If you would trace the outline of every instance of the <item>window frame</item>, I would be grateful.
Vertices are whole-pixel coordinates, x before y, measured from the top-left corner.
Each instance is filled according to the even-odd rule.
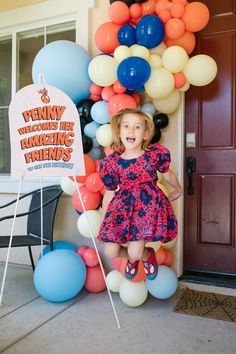
[[[79,9],[68,14],[55,15],[55,16],[43,19],[37,19],[34,21],[27,23],[22,23],[6,28],[0,28],[0,37],[9,36],[12,38],[12,81],[11,98],[16,94],[17,80],[16,70],[17,66],[17,33],[42,27],[45,27],[53,25],[62,24],[66,22],[75,21],[75,34],[76,42],[83,46],[84,49],[88,50],[88,41],[89,37],[88,28],[88,24],[89,8],[93,7],[94,3],[93,0],[89,0],[82,5]],[[17,193],[19,182],[19,180],[13,179],[10,174],[0,174],[0,193]],[[25,177],[22,183],[22,192],[26,193],[34,189],[39,188],[40,182],[40,177]],[[43,185],[60,184],[60,177],[43,177]],[[47,4],[44,5],[46,8]]]

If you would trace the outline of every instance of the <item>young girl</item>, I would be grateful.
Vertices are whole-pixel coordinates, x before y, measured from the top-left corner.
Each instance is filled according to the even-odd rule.
[[[145,248],[145,242],[160,241],[164,243],[173,240],[177,234],[177,222],[170,202],[181,196],[182,190],[175,174],[169,169],[170,157],[169,150],[158,143],[149,145],[154,133],[154,125],[152,119],[146,114],[136,109],[126,109],[112,117],[111,124],[114,142],[113,148],[122,153],[114,152],[102,161],[100,167],[100,175],[107,190],[103,198],[102,213],[103,220],[98,237],[100,241],[105,242],[105,253],[112,258],[117,257],[124,257],[128,259],[125,274],[128,279],[133,279],[137,273],[139,260],[143,261],[144,269],[148,279],[155,279],[158,270],[158,266],[153,248]],[[163,174],[163,179],[175,189],[167,198],[157,185],[157,170]]]

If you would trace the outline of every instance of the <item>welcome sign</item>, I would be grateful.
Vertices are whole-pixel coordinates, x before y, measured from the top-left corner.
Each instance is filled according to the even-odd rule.
[[[11,102],[9,109],[9,114],[11,149],[11,176],[18,178],[25,176],[67,176],[76,175],[85,175],[82,141],[79,115],[74,103],[65,93],[54,87],[47,85],[46,87],[42,84],[33,84],[20,89]]]

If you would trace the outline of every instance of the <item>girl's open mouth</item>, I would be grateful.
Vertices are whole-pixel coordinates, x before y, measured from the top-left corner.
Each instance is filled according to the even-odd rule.
[[[134,143],[135,142],[135,138],[133,138],[127,137],[126,140],[130,143]]]

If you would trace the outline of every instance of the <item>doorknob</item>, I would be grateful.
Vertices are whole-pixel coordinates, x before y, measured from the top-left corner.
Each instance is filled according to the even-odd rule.
[[[190,156],[186,158],[186,171],[188,179],[187,193],[190,195],[193,195],[194,193],[194,187],[192,183],[192,176],[193,174],[196,170],[196,158],[192,156]]]

